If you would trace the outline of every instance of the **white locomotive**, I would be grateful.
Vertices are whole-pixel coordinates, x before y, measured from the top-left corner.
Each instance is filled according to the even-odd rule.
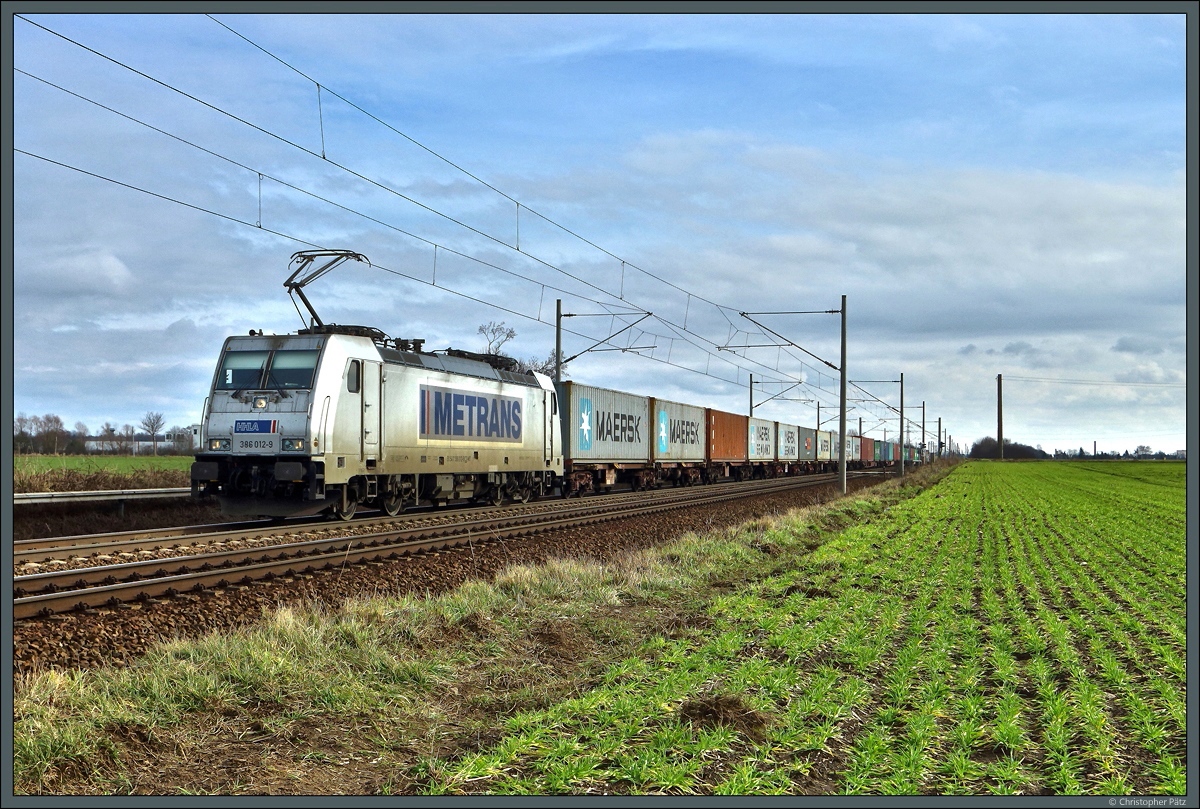
[[[469,500],[501,503],[506,499],[524,501],[552,490],[563,473],[563,455],[555,390],[549,377],[504,367],[504,358],[450,350],[440,353],[423,352],[422,341],[393,340],[372,327],[323,325],[313,312],[315,324],[292,335],[263,335],[261,331],[226,339],[203,413],[200,449],[191,470],[193,497],[217,496],[224,513],[278,517],[328,512],[348,520],[360,505],[378,508],[391,516],[414,504]],[[344,251],[311,251],[296,254],[302,265],[287,283],[292,292],[346,258],[365,259]],[[299,283],[292,281],[319,256],[334,259]]]

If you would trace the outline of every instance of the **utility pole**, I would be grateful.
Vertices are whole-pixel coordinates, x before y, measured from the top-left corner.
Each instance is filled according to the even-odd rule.
[[[942,456],[942,451],[943,447],[942,442],[942,419],[940,416],[938,419],[938,444],[936,456],[939,460]]]
[[[816,430],[819,431],[821,426],[820,411],[820,402],[821,401],[817,400],[816,407]]]
[[[753,401],[753,386],[754,382],[752,373],[750,373],[749,378],[750,378],[749,391],[749,416],[753,417],[754,402]]]
[[[554,383],[556,390],[561,390],[561,362],[562,358],[561,339],[561,320],[562,316],[561,307],[561,299],[557,299],[556,304],[556,338]]]
[[[997,427],[998,457],[1001,461],[1004,459],[1003,423],[1002,400],[1002,374],[997,374],[997,409],[998,429]]]
[[[846,295],[841,295],[841,355],[840,412],[839,427],[840,431],[839,472],[840,489],[842,496],[847,493],[846,425],[847,409],[847,353],[846,308],[847,302]]]
[[[900,458],[899,469],[899,474],[902,478],[904,474],[905,438],[904,405],[904,375],[902,371],[900,375],[900,418],[899,441]]]
[[[926,433],[925,421],[926,422],[925,402],[923,399],[922,404],[922,430],[921,453],[921,462],[923,463],[927,461]]]

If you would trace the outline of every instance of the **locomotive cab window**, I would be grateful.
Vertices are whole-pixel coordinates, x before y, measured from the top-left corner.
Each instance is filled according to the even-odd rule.
[[[275,352],[271,361],[268,381],[271,386],[283,388],[311,388],[319,354],[319,350],[280,350]]]
[[[360,384],[361,364],[359,360],[352,360],[347,372],[347,390],[351,393],[356,393],[360,391]]]
[[[269,355],[268,351],[227,351],[220,369],[216,385],[216,390],[252,389],[260,387],[264,369]]]

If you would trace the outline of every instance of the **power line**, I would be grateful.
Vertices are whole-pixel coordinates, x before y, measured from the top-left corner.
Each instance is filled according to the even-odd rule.
[[[449,215],[437,210],[395,190],[380,182],[366,176],[348,167],[327,158],[323,154],[319,156],[312,150],[307,148],[284,137],[254,124],[215,105],[205,101],[189,93],[134,68],[116,59],[87,46],[53,30],[18,15],[17,17],[65,41],[104,59],[148,80],[206,107],[216,112],[226,116],[244,125],[269,136],[304,153],[314,157],[318,157],[328,164],[345,172],[361,180],[377,187],[409,202],[419,207],[456,224],[468,230],[492,241],[506,248],[511,249],[547,267],[587,286],[600,292],[605,295],[621,301],[621,305],[629,306],[624,298],[619,298],[606,290],[596,285],[586,281],[548,262],[543,260],[532,254],[522,250],[509,244],[503,240],[479,230]],[[686,324],[681,326],[670,321],[660,315],[655,315],[655,319],[662,323],[678,334],[681,332],[693,335],[705,342],[711,344],[715,349],[716,343],[691,330],[686,328]],[[708,303],[716,308],[729,321],[728,315],[725,315],[725,311],[734,311],[729,307],[725,307],[693,293],[691,293],[675,285],[664,282],[689,296]],[[690,340],[686,340],[692,345],[699,350],[709,354],[711,363],[711,358],[715,356],[719,360],[727,364],[739,369],[739,376],[738,380],[734,380],[731,384],[740,385],[740,370],[743,368],[736,363],[731,362],[724,357],[719,356]],[[507,272],[544,287],[548,286],[543,283],[512,272],[499,267],[490,263],[481,261],[465,254],[459,253],[448,248],[443,248],[480,263]],[[617,258],[616,256],[574,233],[563,227],[563,229],[567,232],[585,242],[613,257]],[[385,224],[374,218],[332,202],[327,200],[323,200],[343,209],[351,211],[370,220]],[[769,366],[751,359],[749,357],[738,355],[740,359],[746,361],[763,368],[770,370]],[[389,225],[388,226],[413,237],[429,243],[429,241],[416,236]],[[658,338],[669,339],[667,336],[651,332],[645,332],[653,335]],[[639,267],[628,262],[621,262],[641,271],[646,272]],[[297,70],[296,72],[312,82],[314,80]],[[552,220],[547,219],[545,220],[560,227],[562,226]],[[798,360],[802,367],[806,367],[806,363],[801,360]],[[785,352],[794,359],[799,359],[793,356],[790,351]],[[636,307],[641,312],[647,312],[644,308]],[[785,373],[784,375],[789,377],[795,380],[795,377]],[[648,275],[662,281],[652,274],[646,273]],[[715,376],[714,378],[723,379],[725,377]],[[599,305],[606,306],[603,304],[593,301]],[[471,176],[469,172],[464,172]],[[680,339],[686,339],[681,336]],[[680,368],[685,366],[676,366]],[[777,368],[775,372],[779,373]],[[151,127],[159,131],[157,128]],[[236,163],[237,161],[229,161]],[[37,78],[32,76],[30,78]],[[436,154],[430,150],[431,153]],[[249,170],[253,170],[246,167]]]
[[[734,309],[717,303],[666,280],[617,255],[525,204],[498,188],[405,133],[326,86],[261,45],[211,15],[205,15],[215,23],[309,81],[313,82],[319,89],[323,88],[332,95],[371,119],[503,197],[516,205],[518,212],[522,208],[573,237],[612,258],[621,262],[622,272],[627,266],[692,298],[708,303],[729,320],[727,312],[733,313]],[[716,347],[716,343],[681,325],[666,320],[663,316],[656,314],[653,318],[673,329],[695,335]],[[494,239],[505,246],[514,249],[539,261],[536,257],[499,239]],[[770,367],[752,360],[747,356],[737,355],[764,368]],[[808,365],[788,351],[788,355],[799,362],[803,368]],[[694,346],[724,361],[729,362],[699,346]],[[613,294],[596,286],[590,286],[609,295]],[[671,339],[663,335],[651,333],[657,338]],[[614,297],[625,301],[623,293]],[[572,275],[564,273],[576,280],[583,281]],[[649,311],[643,307],[638,308],[644,312]],[[780,348],[783,344],[774,344]],[[566,272],[554,267],[559,272]]]
[[[521,249],[474,227],[456,218],[397,191],[348,167],[326,157],[323,148],[321,155],[291,140],[216,106],[101,52],[44,26],[17,15],[21,19],[42,30],[184,97],[213,111],[226,116],[252,129],[313,157],[318,157],[328,164],[355,177],[390,193],[461,227],[529,258],[550,269],[560,273],[615,300],[611,303],[589,298],[553,286],[415,234],[360,211],[309,191],[279,178],[265,174],[228,157],[198,145],[169,132],[66,89],[58,85],[24,71],[17,70],[27,76],[136,123],[250,172],[255,172],[260,179],[266,178],[283,186],[394,231],[434,248],[435,258],[438,248],[442,250],[539,286],[543,295],[548,288],[587,301],[604,309],[614,306],[633,308],[645,313],[645,309],[631,306],[623,296],[618,296],[568,272]],[[667,281],[625,260],[536,211],[522,205],[518,201],[400,131],[333,91],[323,88],[328,92],[433,155],[480,183],[542,219],[568,233],[574,237],[613,258],[621,261],[623,267],[628,266],[687,295],[690,300],[694,298],[713,307],[733,327],[729,314],[735,311],[730,307],[721,305]],[[650,359],[741,386],[740,373],[745,367],[729,360],[697,342],[698,340],[720,350],[717,343],[690,329],[684,324],[677,324],[658,314],[653,316],[677,336],[673,337],[643,330],[642,334],[649,334],[659,339],[668,340],[673,347],[675,339],[681,340],[708,356],[709,362],[704,372],[670,361],[670,352],[666,361],[649,354]],[[825,375],[818,369],[812,369],[816,375],[818,384],[814,386],[811,382],[803,378],[805,368],[809,368],[808,364],[790,352],[789,347],[803,348],[775,333],[770,333],[786,342],[774,345],[779,351],[798,363],[801,367],[800,378],[779,369],[777,363],[775,369],[748,356],[730,352],[745,362],[782,375],[787,378],[782,384],[789,380],[803,385],[819,398],[821,394],[832,396],[819,384]],[[70,169],[166,200],[172,201],[191,208],[278,235],[311,246],[316,245],[261,226],[261,220],[253,225],[242,220],[131,185],[31,153],[22,151],[22,153]],[[436,287],[479,303],[547,325],[540,317],[534,318],[506,307],[476,298],[443,285],[438,287],[435,275],[433,283],[407,274],[389,270],[394,274]],[[322,84],[214,18],[210,19],[291,69],[299,75],[316,84],[319,94]],[[708,369],[714,356],[722,362],[738,370],[737,379],[730,380],[718,374],[710,373]],[[894,412],[897,410],[876,397],[872,397]],[[607,313],[615,318],[618,314],[611,311]],[[822,362],[833,367],[829,362],[817,357]],[[568,329],[568,333],[583,335]],[[827,313],[835,310],[821,310]]]
[[[14,152],[125,188],[135,191],[237,224],[272,234],[315,249],[329,249],[326,245],[317,244],[286,233],[162,194],[15,147]],[[373,268],[420,283],[465,299],[544,325],[551,325],[537,317],[488,301],[473,296],[444,285],[436,285],[429,281],[373,262]],[[731,384],[740,384],[735,380],[730,380],[720,376],[649,355],[638,354],[647,359]],[[595,340],[593,336],[569,329],[562,329],[568,333],[589,340]],[[631,316],[621,312],[616,317]]]
[[[1150,387],[1181,388],[1186,388],[1186,383],[1125,382],[1098,380],[1083,380],[1027,377],[1003,375],[1004,382],[1011,380],[1070,384],[1095,385],[1113,387],[1129,387],[1133,386]]]

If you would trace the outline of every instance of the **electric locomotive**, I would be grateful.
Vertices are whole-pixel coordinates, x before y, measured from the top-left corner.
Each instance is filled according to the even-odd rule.
[[[508,499],[524,502],[553,490],[562,476],[563,458],[557,399],[552,382],[544,374],[519,372],[507,358],[460,351],[424,352],[423,341],[392,339],[375,328],[321,323],[313,311],[314,324],[291,335],[264,335],[262,331],[226,338],[201,419],[200,449],[191,468],[192,497],[216,496],[225,514],[280,517],[324,512],[349,520],[360,505],[380,509],[391,516],[414,504],[473,500],[499,504]],[[302,265],[287,283],[292,292],[346,258],[364,259],[346,251],[308,251],[292,257]],[[291,282],[319,256],[334,259],[296,285]]]

